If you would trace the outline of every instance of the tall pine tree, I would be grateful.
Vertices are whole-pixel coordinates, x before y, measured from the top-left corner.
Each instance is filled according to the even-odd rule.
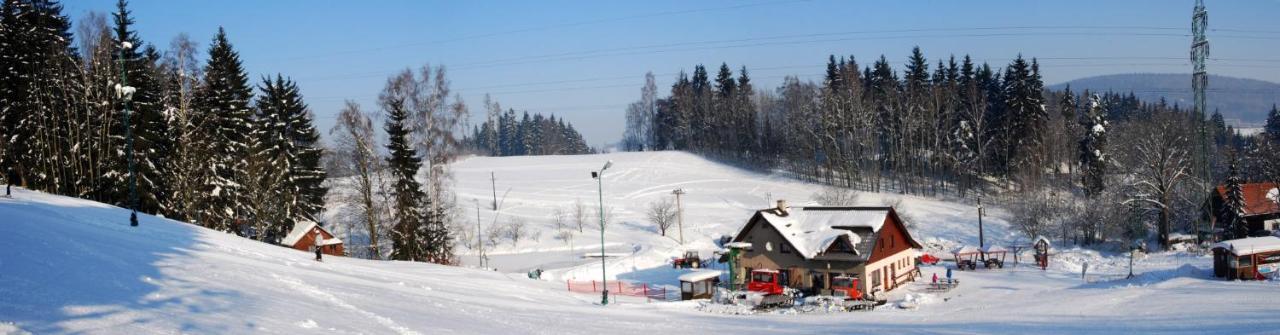
[[[422,159],[411,146],[408,120],[410,116],[408,106],[403,96],[385,93],[381,99],[384,110],[388,118],[384,128],[388,137],[387,149],[389,153],[388,162],[393,181],[394,203],[392,207],[393,223],[391,234],[393,249],[391,256],[392,260],[424,261],[424,243],[427,242],[422,234],[426,227],[424,208],[431,208],[426,203],[426,195],[416,177],[422,163]],[[389,82],[388,91],[393,88]]]
[[[204,118],[197,123],[205,125],[210,136],[208,144],[211,156],[206,167],[213,180],[204,194],[209,198],[198,202],[204,204],[204,209],[195,220],[208,227],[225,231],[233,231],[243,224],[241,215],[247,211],[248,203],[244,188],[247,180],[247,168],[252,112],[249,103],[253,93],[238,54],[228,40],[224,29],[220,28],[210,47],[208,62],[205,67],[204,84],[196,94],[195,102],[198,118]]]

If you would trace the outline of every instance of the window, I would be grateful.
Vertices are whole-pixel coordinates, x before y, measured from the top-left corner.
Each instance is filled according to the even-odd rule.
[[[782,243],[781,244],[781,252],[785,254],[789,254],[793,251],[789,243],[784,242]]]
[[[693,285],[694,290],[693,294],[696,295],[703,295],[707,293],[708,291],[707,286],[708,282],[703,281]]]
[[[881,250],[883,250],[885,247],[884,240],[885,239],[882,238],[878,239],[878,244]]]
[[[875,287],[881,285],[881,274],[880,276],[881,271],[880,270],[876,270],[871,273],[870,277],[872,280],[872,287]]]
[[[1252,257],[1253,256],[1249,255],[1247,256],[1243,256],[1239,257],[1239,263],[1238,267],[1251,267],[1252,265]]]
[[[687,293],[692,293],[693,291],[693,283],[687,282],[682,282],[681,284],[682,288],[682,292]]]
[[[897,240],[891,237],[890,238],[890,246],[891,248],[895,247],[896,241]]]

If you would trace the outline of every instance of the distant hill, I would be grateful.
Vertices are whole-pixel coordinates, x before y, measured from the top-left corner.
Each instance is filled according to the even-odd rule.
[[[1210,75],[1207,100],[1210,113],[1216,109],[1222,112],[1225,118],[1235,124],[1258,124],[1265,121],[1266,114],[1274,104],[1280,103],[1280,84],[1272,82],[1251,79]],[[1171,104],[1175,103],[1181,106],[1188,106],[1192,104],[1191,78],[1190,74],[1156,73],[1138,73],[1106,75],[1083,78],[1049,86],[1057,91],[1070,84],[1072,90],[1078,93],[1086,88],[1092,91],[1132,92],[1142,101],[1156,101],[1163,97]]]

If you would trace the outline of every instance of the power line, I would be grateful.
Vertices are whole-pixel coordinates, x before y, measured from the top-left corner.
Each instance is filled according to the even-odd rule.
[[[807,2],[811,0],[787,0],[785,1],[775,1],[751,3],[720,7],[660,12],[618,17],[589,20],[555,24],[479,34],[430,41],[402,43],[378,47],[348,50],[329,53],[325,55],[292,57],[277,59],[283,61],[323,58],[335,56],[418,46],[448,43],[507,35],[597,24],[671,15],[681,15],[704,12],[729,10],[771,5]]]

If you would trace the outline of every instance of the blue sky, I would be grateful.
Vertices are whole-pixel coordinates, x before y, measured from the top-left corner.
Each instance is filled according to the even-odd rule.
[[[883,54],[897,67],[916,44],[933,63],[938,57],[967,54],[1001,67],[1018,54],[1040,58],[1045,81],[1050,84],[1098,74],[1142,72],[1189,72],[1188,51],[1192,0],[1098,1],[841,1],[810,0],[686,1],[358,1],[294,0],[170,1],[136,0],[130,3],[142,39],[163,49],[176,34],[187,33],[205,49],[219,26],[225,27],[252,78],[278,73],[295,78],[325,133],[345,98],[371,109],[387,75],[405,68],[439,63],[448,67],[453,88],[471,107],[475,122],[484,114],[480,106],[486,92],[505,107],[559,115],[574,123],[593,146],[616,141],[622,133],[624,105],[638,98],[645,71],[653,71],[664,94],[678,70],[691,71],[695,64],[747,66],[757,87],[775,88],[785,74],[818,79],[828,54],[853,55],[864,65]],[[1280,26],[1275,20],[1280,0],[1208,1],[1211,49],[1210,73],[1280,82]],[[66,14],[76,21],[91,11],[110,12],[116,0],[65,0]]]

